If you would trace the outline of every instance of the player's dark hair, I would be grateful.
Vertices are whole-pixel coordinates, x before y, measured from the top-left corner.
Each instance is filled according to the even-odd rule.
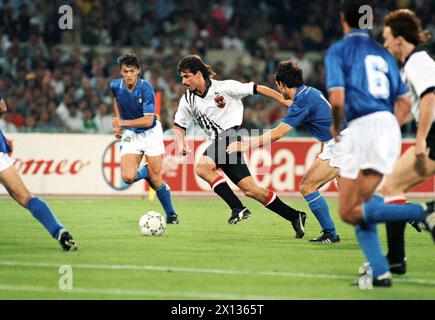
[[[298,64],[294,61],[290,60],[282,61],[278,64],[277,70],[275,74],[275,80],[279,83],[283,84],[289,88],[299,87],[304,84],[303,75],[303,71]]]
[[[427,44],[431,38],[431,33],[427,30],[422,30],[421,26],[421,22],[414,12],[408,9],[400,9],[389,13],[388,15],[384,17],[384,25],[391,28],[392,35],[395,37],[402,36],[406,41],[415,45],[416,46],[420,44]]]
[[[122,66],[123,65],[133,67],[140,68],[138,60],[136,56],[132,53],[127,53],[118,58],[118,62],[120,69]]]
[[[365,12],[360,13],[359,11],[360,7],[367,5],[372,7],[373,9],[373,1],[371,0],[341,0],[340,10],[344,15],[346,21],[348,25],[352,28],[359,29],[359,22],[362,16],[363,16],[367,13]]]
[[[208,79],[212,78],[215,74],[215,72],[213,71],[211,66],[204,63],[202,59],[197,55],[189,55],[184,57],[179,61],[178,66],[178,71],[179,73],[184,72],[189,72],[194,74],[199,71],[200,71],[204,78],[204,79]]]

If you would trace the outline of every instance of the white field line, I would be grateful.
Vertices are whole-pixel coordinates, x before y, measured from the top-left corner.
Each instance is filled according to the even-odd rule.
[[[238,300],[242,299],[253,300],[277,300],[288,299],[284,297],[264,296],[241,293],[233,293],[217,292],[201,291],[179,292],[175,291],[153,290],[113,289],[76,288],[65,290],[37,286],[19,285],[14,285],[0,284],[0,291],[15,291],[22,292],[45,293],[55,293],[78,294],[96,294],[113,295],[126,296],[153,297],[173,298],[212,299],[221,299]]]
[[[358,276],[352,276],[328,274],[320,274],[297,272],[285,272],[263,271],[242,270],[222,269],[196,268],[192,268],[169,266],[137,265],[118,265],[96,264],[81,264],[59,263],[31,262],[7,261],[0,260],[0,266],[22,267],[58,268],[62,265],[71,265],[73,269],[115,270],[153,271],[169,272],[192,273],[221,274],[242,276],[240,275],[257,276],[270,276],[303,278],[320,279],[351,280],[356,280]],[[423,279],[416,279],[394,278],[394,282],[398,282],[414,284],[435,285],[435,280]]]

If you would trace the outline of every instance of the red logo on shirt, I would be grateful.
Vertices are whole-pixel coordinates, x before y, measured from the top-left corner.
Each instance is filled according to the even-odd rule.
[[[223,96],[219,96],[217,93],[216,96],[214,99],[215,103],[217,107],[222,109],[223,108],[225,107],[226,103],[226,102]]]

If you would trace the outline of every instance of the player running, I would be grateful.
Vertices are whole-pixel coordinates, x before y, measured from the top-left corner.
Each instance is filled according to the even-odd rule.
[[[435,127],[434,123],[435,101],[435,61],[422,49],[417,46],[428,42],[429,38],[426,31],[421,31],[421,24],[415,13],[407,9],[400,9],[388,14],[384,19],[384,28],[383,32],[384,46],[394,56],[399,60],[402,65],[401,75],[412,94],[413,109],[413,115],[418,125],[415,145],[407,149],[399,159],[392,173],[386,177],[381,190],[385,203],[407,203],[405,194],[413,187],[419,184],[435,174]],[[390,266],[390,272],[401,274],[406,273],[406,261],[404,243],[404,233],[406,222],[399,221],[387,223],[388,252],[387,256]]]
[[[401,81],[399,71],[394,58],[382,47],[371,39],[367,31],[359,29],[359,24],[362,14],[358,12],[361,6],[369,4],[367,0],[343,0],[341,7],[340,18],[345,35],[343,39],[330,47],[325,58],[327,88],[333,113],[333,124],[331,128],[334,138],[338,141],[344,115],[348,124],[347,136],[340,144],[344,152],[342,165],[340,169],[339,210],[342,220],[356,226],[356,235],[364,254],[370,265],[368,272],[359,279],[358,285],[364,289],[376,286],[391,286],[391,276],[387,259],[383,254],[375,223],[406,220],[424,221],[435,241],[435,215],[433,202],[425,206],[410,203],[400,205],[384,203],[383,199],[373,195],[384,175],[391,173],[400,154],[401,144],[401,132],[397,121],[393,114],[393,104],[403,104],[404,108],[409,108],[406,85]]]
[[[333,220],[330,215],[327,203],[318,190],[322,186],[338,176],[338,169],[340,161],[340,153],[330,131],[330,127],[332,123],[331,108],[327,100],[319,90],[304,85],[303,72],[297,63],[290,60],[279,62],[275,78],[277,87],[284,97],[293,101],[288,107],[288,112],[279,125],[261,136],[241,142],[233,142],[227,149],[227,153],[244,152],[251,148],[260,147],[278,140],[300,124],[304,124],[309,132],[322,144],[322,151],[307,171],[300,185],[300,191],[322,228],[322,236],[312,239],[309,242],[330,243],[336,243],[340,241],[340,237],[336,232]]]
[[[0,182],[6,189],[13,199],[22,206],[30,211],[35,218],[42,224],[54,239],[58,240],[61,246],[64,251],[70,251],[77,250],[76,244],[72,236],[57,219],[45,202],[41,199],[33,196],[24,184],[13,163],[14,161],[7,155],[12,151],[0,129]],[[7,112],[7,106],[4,100],[0,96],[0,113]]]
[[[240,140],[238,133],[243,117],[243,105],[241,98],[258,93],[278,100],[283,97],[277,92],[266,87],[258,86],[252,82],[248,83],[242,83],[232,80],[218,81],[211,78],[214,74],[210,66],[205,65],[201,58],[195,55],[189,55],[179,60],[178,69],[183,84],[187,89],[184,95],[180,100],[174,123],[174,131],[177,145],[181,153],[186,154],[185,133],[191,121],[196,120],[212,142],[199,160],[195,168],[196,174],[209,183],[214,192],[224,200],[232,210],[228,223],[235,224],[242,220],[250,217],[251,213],[242,203],[228,185],[223,176],[217,174],[216,169],[221,168],[228,178],[242,190],[246,196],[253,198],[262,203],[265,207],[291,222],[297,238],[303,238],[306,214],[290,207],[280,200],[276,193],[256,185],[240,152],[233,155],[227,155],[226,149],[230,142]]]
[[[114,96],[114,108],[115,116],[112,121],[115,136],[121,139],[120,153],[121,157],[121,172],[122,178],[128,185],[144,178],[154,190],[165,211],[168,224],[178,224],[179,220],[172,203],[169,189],[162,178],[162,162],[165,151],[162,127],[155,114],[155,104],[154,91],[150,83],[138,77],[141,71],[136,55],[126,54],[119,58],[119,65],[122,78],[116,79],[111,82],[110,86]],[[147,165],[139,166],[145,155]]]

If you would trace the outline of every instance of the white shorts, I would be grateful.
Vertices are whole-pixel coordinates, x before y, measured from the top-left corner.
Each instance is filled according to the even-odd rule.
[[[0,172],[1,172],[5,170],[12,165],[13,165],[14,161],[7,154],[0,152]]]
[[[330,166],[334,167],[341,168],[342,164],[343,158],[344,153],[342,149],[341,144],[344,139],[346,139],[347,135],[348,129],[346,129],[340,132],[341,141],[337,142],[333,139],[330,140],[324,143],[322,153],[319,154],[318,157],[323,160],[330,160]]]
[[[390,174],[392,172],[401,150],[401,132],[397,121],[394,115],[389,112],[377,112],[356,119],[350,122],[348,126],[348,131],[345,138],[338,144],[343,154],[341,158],[340,176],[345,178],[356,179],[360,170],[371,169],[376,171],[384,175]]]
[[[154,128],[145,131],[141,133],[136,133],[130,130],[124,130],[121,140],[120,149],[120,155],[121,157],[126,154],[144,154],[147,156],[156,156],[161,155],[165,153],[165,149],[163,139],[163,132],[161,124],[158,120]]]

